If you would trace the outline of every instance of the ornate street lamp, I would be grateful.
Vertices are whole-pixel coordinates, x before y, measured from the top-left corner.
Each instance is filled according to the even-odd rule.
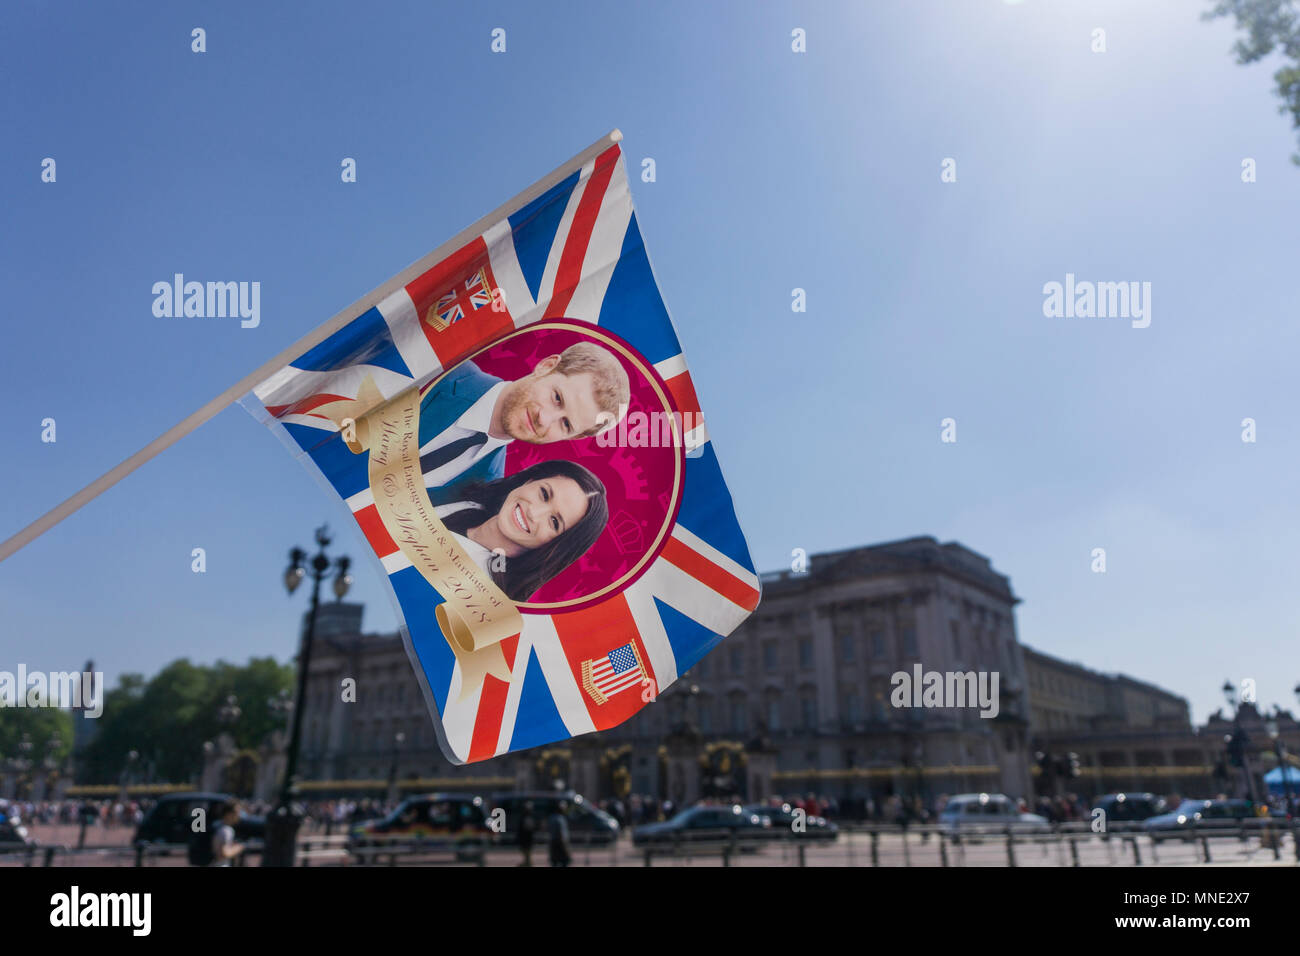
[[[389,799],[396,802],[397,796],[397,777],[400,752],[407,735],[399,731],[394,734],[393,740],[392,757],[389,778]]]
[[[267,705],[270,713],[279,725],[285,725],[293,709],[293,699],[288,689],[282,689],[275,696],[268,698]]]
[[[1285,810],[1289,817],[1292,811],[1292,794],[1289,777],[1289,768],[1285,759],[1285,750],[1280,737],[1280,730],[1278,718],[1280,707],[1275,707],[1275,715],[1266,722],[1266,731],[1272,742],[1280,774],[1281,772],[1285,799]]]
[[[300,747],[303,713],[312,646],[320,600],[320,585],[333,567],[336,571],[333,589],[337,599],[342,600],[350,587],[352,580],[348,572],[351,560],[343,556],[333,562],[325,553],[331,541],[327,526],[316,529],[315,538],[319,551],[311,559],[313,587],[307,628],[303,632],[298,660],[297,691],[294,703],[284,776],[277,804],[266,819],[266,835],[263,866],[294,866],[296,851],[296,836],[302,822],[302,811],[295,806],[297,765]],[[290,552],[290,563],[284,575],[284,586],[291,595],[306,576],[304,565],[308,556],[303,549],[295,547]]]

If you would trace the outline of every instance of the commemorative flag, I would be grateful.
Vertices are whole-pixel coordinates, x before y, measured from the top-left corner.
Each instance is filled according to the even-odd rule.
[[[605,729],[629,719],[727,636],[758,604],[761,589],[700,409],[696,389],[643,246],[616,131],[331,321],[320,342],[256,385],[244,401],[349,509],[391,588],[407,650],[448,760],[464,764]]]

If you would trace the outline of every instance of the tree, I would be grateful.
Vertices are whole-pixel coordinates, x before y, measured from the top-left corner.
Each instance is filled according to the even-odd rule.
[[[137,674],[122,674],[118,686],[106,694],[98,733],[81,757],[80,782],[117,783],[132,749],[140,755],[134,773],[146,779],[179,783],[194,779],[202,768],[203,744],[224,732],[231,734],[238,748],[257,748],[278,724],[267,702],[282,690],[292,690],[294,670],[269,658],[259,658],[240,666],[221,661],[211,665],[195,665],[187,659],[174,660],[150,679]],[[220,706],[230,694],[238,698],[240,715],[232,725],[224,725],[220,718]]]
[[[1255,63],[1279,49],[1286,62],[1274,75],[1277,95],[1283,100],[1278,112],[1291,114],[1294,128],[1300,129],[1300,13],[1295,0],[1216,0],[1210,10],[1203,14],[1203,19],[1210,20],[1231,15],[1235,18],[1237,28],[1245,33],[1233,46],[1239,64]],[[1292,155],[1292,161],[1300,166],[1300,153]]]
[[[71,712],[58,708],[35,708],[1,707],[0,712],[0,759],[22,757],[20,745],[25,736],[32,746],[26,757],[35,761],[41,761],[49,754],[61,763],[71,750],[73,733]],[[59,745],[51,751],[48,747],[50,739],[58,739]]]

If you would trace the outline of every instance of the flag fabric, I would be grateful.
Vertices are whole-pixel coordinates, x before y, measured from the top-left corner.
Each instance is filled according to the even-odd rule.
[[[639,711],[726,637],[759,604],[760,588],[678,339],[655,281],[634,213],[622,152],[615,142],[455,250],[363,308],[338,331],[257,386],[252,397],[260,415],[348,507],[390,584],[406,646],[447,758],[456,763],[473,762],[615,726]]]

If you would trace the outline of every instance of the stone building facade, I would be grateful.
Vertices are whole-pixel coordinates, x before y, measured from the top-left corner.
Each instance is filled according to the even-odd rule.
[[[1031,786],[1028,750],[1029,702],[1023,652],[1016,636],[1012,587],[987,559],[961,545],[920,538],[812,556],[805,571],[766,575],[760,610],[707,657],[625,725],[556,746],[458,768],[442,759],[399,637],[362,633],[360,605],[334,604],[323,606],[309,676],[302,751],[303,777],[319,781],[397,780],[397,786],[570,786],[597,798],[637,791],[688,803],[706,794],[737,794],[750,800],[811,791],[849,801],[987,789],[1028,796]],[[894,707],[891,676],[919,665],[926,671],[997,672],[1000,703],[996,717],[982,718],[975,707]],[[343,702],[340,686],[346,676],[356,679],[356,702]]]
[[[1124,675],[1104,674],[1026,647],[1024,651],[1030,690],[1032,750],[1052,756],[1076,753],[1080,777],[1069,780],[1044,774],[1035,767],[1036,788],[1041,791],[1071,791],[1090,796],[1119,791],[1141,791],[1201,798],[1223,793],[1240,797],[1264,794],[1258,774],[1277,765],[1264,719],[1252,703],[1243,703],[1231,717],[1216,711],[1200,729],[1193,726],[1187,700],[1161,688]],[[1233,729],[1238,720],[1252,743],[1246,771],[1226,763],[1225,735]],[[1278,712],[1279,736],[1289,753],[1296,754],[1300,745],[1300,728],[1289,712]]]

